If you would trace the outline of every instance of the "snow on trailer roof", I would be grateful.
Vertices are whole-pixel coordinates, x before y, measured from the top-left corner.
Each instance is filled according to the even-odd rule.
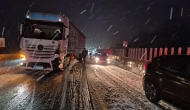
[[[27,19],[34,20],[42,20],[54,22],[64,22],[63,19],[64,16],[56,14],[42,13],[33,12],[29,12],[26,16]]]

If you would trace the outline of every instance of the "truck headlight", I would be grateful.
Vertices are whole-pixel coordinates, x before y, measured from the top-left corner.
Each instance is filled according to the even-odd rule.
[[[106,62],[109,64],[110,64],[110,61]]]
[[[20,56],[23,60],[27,60],[26,59],[25,55],[21,54]]]
[[[28,16],[27,14],[26,18],[30,18],[29,14]]]

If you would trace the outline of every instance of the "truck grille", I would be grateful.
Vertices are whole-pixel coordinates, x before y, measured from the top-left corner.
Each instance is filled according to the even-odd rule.
[[[43,46],[43,50],[38,50],[37,46],[39,45],[32,45],[32,46],[28,44],[25,45],[25,50],[29,57],[31,58],[35,58],[46,59],[53,58],[54,56],[55,50],[56,52],[56,46]]]

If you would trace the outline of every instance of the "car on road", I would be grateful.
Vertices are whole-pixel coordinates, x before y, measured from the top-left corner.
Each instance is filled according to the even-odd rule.
[[[153,61],[145,65],[145,73],[143,79],[143,88],[145,92],[145,95],[149,101],[155,103],[161,100],[162,99],[167,101],[175,105],[176,103],[177,107],[179,105],[183,107],[187,107],[190,108],[190,56],[186,55],[169,55],[167,56],[161,56],[154,59],[153,60]]]
[[[99,53],[95,53],[93,57],[94,62],[99,64],[102,63],[110,64],[110,60],[107,54],[105,53],[97,52]]]

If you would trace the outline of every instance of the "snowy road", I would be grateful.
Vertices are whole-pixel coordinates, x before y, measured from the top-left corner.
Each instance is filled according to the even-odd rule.
[[[50,72],[48,73],[44,71],[26,71],[24,70],[19,68],[18,64],[13,64],[15,65],[8,65],[7,67],[5,66],[1,68],[0,69],[9,68],[13,68],[15,69],[4,71],[5,72],[0,74],[0,104],[1,110],[33,110],[52,109],[59,109],[61,102],[62,89],[64,74],[63,76],[62,72],[52,73]]]
[[[107,110],[105,109],[114,110],[131,110],[129,109],[136,110],[157,110],[162,109],[175,110],[175,108],[166,103],[161,101],[159,105],[155,105],[151,103],[145,98],[144,93],[142,87],[142,77],[135,74],[129,71],[120,68],[113,65],[99,65],[87,64],[85,68],[79,64],[75,65],[70,71],[67,69],[62,72],[56,72],[34,71],[26,71],[18,67],[19,60],[14,61],[10,61],[3,65],[0,69],[0,104],[1,110],[44,110],[48,109],[59,110],[102,110]]]
[[[142,86],[142,77],[135,74],[131,72],[112,65],[88,65],[87,68],[87,72],[88,80],[91,84],[91,89],[95,90],[94,91],[93,93],[96,98],[100,104],[102,109],[119,110],[123,109],[126,110],[132,109],[133,110],[143,109],[144,110],[155,110],[164,109],[171,110],[175,110],[175,108],[166,103],[162,101],[157,105],[155,105],[151,103],[145,98]]]

